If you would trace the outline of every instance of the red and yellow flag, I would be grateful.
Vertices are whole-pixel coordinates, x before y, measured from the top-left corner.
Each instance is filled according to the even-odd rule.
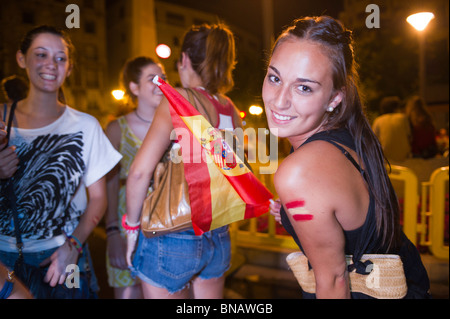
[[[154,81],[159,87],[169,101],[173,125],[177,134],[181,146],[186,178],[189,188],[189,194],[191,206],[191,217],[194,230],[197,235],[240,220],[257,217],[269,211],[270,200],[273,196],[236,155],[223,138],[220,131],[212,126],[181,94],[160,78],[155,77]],[[179,134],[181,130],[189,134]]]

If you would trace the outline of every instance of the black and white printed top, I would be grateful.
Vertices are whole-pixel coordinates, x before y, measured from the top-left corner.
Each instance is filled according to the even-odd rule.
[[[24,129],[12,127],[9,145],[15,145],[19,161],[18,169],[12,178],[16,195],[22,236],[24,243],[24,252],[31,252],[54,248],[61,245],[62,229],[69,235],[75,229],[87,205],[87,196],[86,189],[105,175],[120,161],[121,156],[110,143],[97,120],[92,116],[67,106],[63,115],[54,122],[44,127],[36,129]],[[7,251],[16,251],[14,226],[12,214],[5,193],[6,180],[0,180],[0,250]]]

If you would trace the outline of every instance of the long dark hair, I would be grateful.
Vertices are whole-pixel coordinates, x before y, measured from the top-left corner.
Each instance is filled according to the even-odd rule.
[[[375,199],[375,210],[377,231],[382,241],[381,246],[389,250],[398,247],[400,236],[398,201],[385,167],[386,163],[382,148],[365,115],[362,101],[358,87],[358,76],[356,62],[354,56],[352,32],[344,27],[339,21],[327,16],[307,17],[295,20],[292,25],[285,30],[276,41],[272,53],[284,41],[288,39],[301,39],[319,43],[332,63],[334,89],[344,91],[344,97],[341,103],[336,107],[334,111],[329,113],[325,125],[325,129],[330,129],[343,127],[347,128],[354,140],[358,157],[364,161],[368,186]]]

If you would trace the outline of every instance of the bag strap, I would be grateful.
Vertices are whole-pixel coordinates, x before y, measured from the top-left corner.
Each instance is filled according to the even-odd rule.
[[[12,178],[10,178],[7,183],[6,191],[9,204],[12,211],[16,240],[16,246],[18,250],[19,254],[19,258],[23,258],[22,250],[23,246],[23,243],[20,230],[19,223],[18,212],[16,203],[17,199],[16,195],[14,191],[14,185],[12,182]],[[7,148],[9,144],[10,135],[15,111],[17,105],[17,101],[14,101],[11,107],[8,120],[7,127],[7,136],[6,134],[7,143],[3,149]]]
[[[3,106],[4,107],[3,116],[3,121],[6,121],[7,108],[7,104],[5,102]]]
[[[2,150],[6,149],[9,145],[9,140],[12,124],[14,116],[15,109],[17,105],[17,101],[14,101],[11,106],[11,107],[7,124],[7,133],[6,138],[7,142],[5,146]]]
[[[201,100],[198,96],[199,93],[194,89],[190,88],[186,88],[186,90],[188,94],[188,99],[191,104],[199,111],[200,111],[197,105],[197,102],[195,101],[198,101],[198,105],[199,104],[206,115],[209,123],[211,123],[211,117],[209,113],[207,111],[205,107],[201,102]]]

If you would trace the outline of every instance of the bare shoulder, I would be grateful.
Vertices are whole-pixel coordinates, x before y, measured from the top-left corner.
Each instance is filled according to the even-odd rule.
[[[118,119],[113,119],[115,120],[110,121],[107,125],[105,130],[107,134],[110,133],[114,133],[119,132],[120,134],[120,127]]]
[[[328,142],[320,141],[314,141],[303,146],[291,154],[282,162],[277,171],[275,177],[279,182],[284,181],[295,184],[308,183],[311,179],[315,180],[319,178],[323,178],[328,179],[335,167],[342,158],[342,153],[334,146]]]
[[[333,145],[327,142],[321,141],[314,141],[303,146],[290,155],[282,162],[277,171],[274,178],[275,187],[283,203],[297,200],[300,198],[309,198],[310,204],[315,202],[324,210],[335,211],[342,195],[346,190],[342,188],[346,175],[348,162],[341,152]]]
[[[313,263],[313,267],[318,267],[321,261],[327,260],[329,255],[335,257],[335,252],[340,252],[343,246],[343,237],[342,228],[336,218],[335,213],[340,201],[338,193],[339,186],[336,182],[332,173],[335,166],[334,162],[339,154],[334,146],[326,142],[320,141],[314,141],[303,146],[287,157],[280,166],[274,177],[276,190],[305,252]]]
[[[106,127],[105,132],[110,141],[117,150],[120,144],[121,134],[121,129],[119,123],[117,119],[113,120],[114,121],[109,122],[107,126]]]
[[[301,147],[287,158],[280,166],[274,178],[275,185],[278,194],[283,203],[287,203],[301,199],[307,200],[309,205],[313,206],[314,210],[334,214],[344,229],[349,230],[355,229],[364,223],[369,203],[369,195],[366,183],[360,173],[339,149],[326,141],[315,141]]]

